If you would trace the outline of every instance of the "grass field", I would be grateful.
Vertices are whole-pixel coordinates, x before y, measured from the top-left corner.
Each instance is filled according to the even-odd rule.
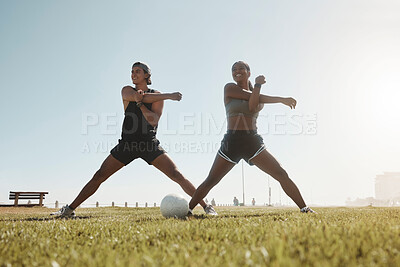
[[[318,214],[302,214],[296,209],[282,209],[262,207],[251,208],[245,207],[217,208],[220,217],[206,217],[201,210],[195,210],[195,216],[185,220],[163,218],[158,208],[103,208],[81,209],[77,211],[78,218],[69,220],[49,218],[48,213],[54,209],[40,208],[0,208],[0,266],[190,266],[360,266],[400,266],[400,208],[317,208]]]

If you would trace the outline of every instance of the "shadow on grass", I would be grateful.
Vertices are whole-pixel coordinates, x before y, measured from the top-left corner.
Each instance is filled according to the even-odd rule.
[[[77,217],[70,218],[52,217],[38,217],[20,218],[16,218],[4,219],[0,220],[1,221],[17,222],[18,221],[44,221],[63,220],[71,220],[84,219],[88,219],[93,218],[90,216],[75,216]]]
[[[264,218],[268,218],[273,221],[286,221],[294,214],[289,213],[285,213],[273,212],[274,213],[254,214],[224,214],[217,217],[229,219],[231,218],[233,219],[248,218],[258,218],[262,217]]]
[[[263,217],[268,216],[271,214],[266,215],[268,214],[222,214],[224,215],[220,215],[216,217],[227,218],[247,218],[252,217],[250,218],[257,217]]]
[[[206,219],[212,219],[231,218],[248,218],[267,217],[274,217],[278,219],[280,219],[285,216],[281,215],[283,214],[276,213],[270,214],[222,214],[215,216],[208,215],[204,214],[195,214],[188,217],[180,218],[167,218],[170,219],[174,219],[186,221],[184,220]]]

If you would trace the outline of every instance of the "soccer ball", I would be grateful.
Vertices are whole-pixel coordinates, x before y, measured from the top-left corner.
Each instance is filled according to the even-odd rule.
[[[189,205],[186,199],[181,196],[182,195],[176,194],[167,194],[162,200],[160,206],[161,214],[166,218],[174,217],[177,218],[181,218],[185,217],[188,213],[189,209]]]

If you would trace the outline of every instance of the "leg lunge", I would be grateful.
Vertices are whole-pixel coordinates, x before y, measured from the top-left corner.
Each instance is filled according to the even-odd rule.
[[[103,163],[100,168],[95,174],[91,180],[87,183],[73,202],[69,206],[70,208],[75,209],[88,198],[94,194],[102,183],[105,181],[113,174],[125,165],[116,159],[110,154]]]
[[[174,163],[171,159],[167,154],[163,154],[156,158],[152,163],[152,165],[161,171],[170,178],[170,179],[179,184],[186,194],[187,193],[190,197],[191,195],[192,197],[196,190],[195,186],[187,179],[183,176],[183,174],[179,171]],[[201,199],[199,203],[203,208],[206,207],[206,203]]]
[[[197,189],[193,195],[191,200],[189,204],[189,208],[192,210],[197,204],[201,200],[206,196],[209,192],[220,180],[219,178],[219,180],[215,177],[209,175],[206,179]]]
[[[221,179],[233,168],[234,164],[224,159],[220,156],[219,157],[218,153],[214,161],[213,165],[207,178],[197,189],[192,198],[189,204],[189,209],[192,209],[191,210],[198,204],[200,200],[204,198],[215,185],[218,184]]]
[[[101,170],[98,170],[90,181],[86,184],[78,195],[75,199],[69,206],[70,208],[75,209],[82,203],[96,192],[99,187],[100,187],[101,183],[105,181],[108,177],[106,177],[101,174]]]
[[[286,172],[282,169],[284,173],[283,173],[279,175],[270,175],[274,178],[280,183],[285,193],[296,203],[299,208],[302,208],[306,206],[306,205],[303,199],[299,190],[295,184],[289,177]]]
[[[50,214],[62,217],[71,217],[75,216],[74,210],[82,203],[88,198],[95,193],[101,184],[103,182],[108,179],[111,175],[120,169],[125,165],[120,162],[111,155],[109,155],[103,163],[100,168],[95,174],[91,180],[86,184],[79,194],[71,204],[63,207],[58,211]]]
[[[282,187],[285,192],[296,204],[300,209],[307,207],[303,199],[299,190],[293,181],[289,177],[286,171],[282,168],[277,160],[268,152],[265,150],[251,160],[254,164],[262,170],[270,175],[280,183]]]

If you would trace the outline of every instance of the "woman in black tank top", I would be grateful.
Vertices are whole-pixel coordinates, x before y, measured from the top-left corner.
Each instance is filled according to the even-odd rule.
[[[250,73],[250,67],[244,62],[240,61],[233,64],[232,69],[232,74],[233,78],[236,83],[229,83],[225,86],[224,91],[225,105],[228,105],[230,101],[244,100],[238,101],[240,105],[248,103],[248,107],[240,107],[235,109],[248,111],[246,113],[234,112],[232,107],[227,107],[228,125],[228,130],[224,137],[217,155],[207,178],[197,189],[189,204],[189,209],[193,209],[224,176],[242,159],[246,160],[250,165],[255,165],[263,171],[270,175],[278,181],[288,196],[295,202],[302,212],[309,212],[313,213],[314,211],[307,207],[297,187],[276,159],[266,150],[261,136],[257,134],[256,120],[257,116],[252,115],[262,109],[264,103],[281,103],[295,109],[296,101],[292,98],[273,97],[260,94],[261,85],[265,83],[265,77],[261,75],[256,78],[254,89],[249,81]],[[246,114],[250,115],[246,119]]]
[[[64,207],[59,211],[52,214],[64,217],[75,216],[74,210],[89,197],[94,194],[101,184],[108,179],[111,175],[137,158],[141,158],[164,173],[171,179],[179,184],[188,195],[192,196],[196,190],[192,183],[183,176],[171,159],[162,148],[156,136],[158,122],[162,114],[163,108],[163,101],[168,99],[180,101],[182,96],[179,92],[161,94],[160,92],[147,88],[151,83],[151,72],[149,66],[140,62],[133,63],[131,74],[132,81],[135,87],[130,86],[126,86],[121,90],[125,113],[121,138],[118,144],[112,150],[93,177],[84,187],[72,203]],[[213,214],[214,210],[202,200],[198,201],[208,214]]]

